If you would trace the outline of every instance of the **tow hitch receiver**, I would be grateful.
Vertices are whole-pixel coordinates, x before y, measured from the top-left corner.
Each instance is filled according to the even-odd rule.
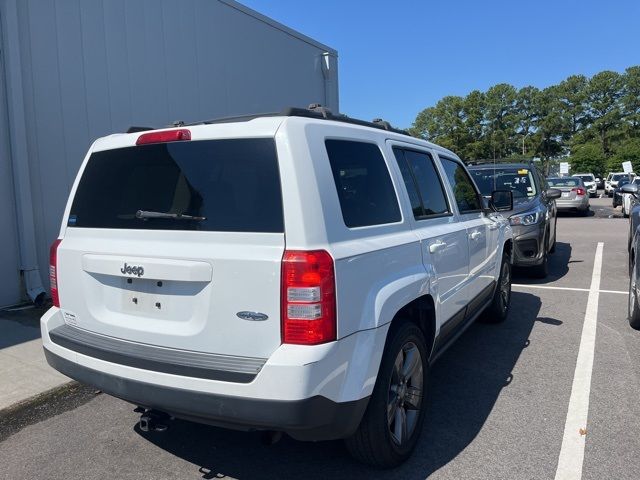
[[[142,414],[139,421],[140,430],[144,432],[165,432],[168,428],[168,424],[172,417],[165,413],[157,410],[147,409]],[[136,409],[137,412],[143,409]]]

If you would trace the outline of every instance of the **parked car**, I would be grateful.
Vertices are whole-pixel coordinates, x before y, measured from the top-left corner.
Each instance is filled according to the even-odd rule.
[[[624,193],[630,195],[629,216],[628,252],[631,253],[631,249],[634,237],[640,225],[640,202],[638,198],[640,190],[640,183],[637,183],[634,179],[634,182],[624,185],[621,188]],[[630,256],[630,266],[631,264],[631,254]]]
[[[582,181],[587,192],[590,197],[597,197],[597,180],[595,176],[590,173],[586,174],[575,174],[571,176],[573,177],[580,178]]]
[[[630,180],[629,174],[622,172],[617,173],[611,173],[608,178],[605,182],[605,191],[609,197],[612,197],[614,189],[618,187],[618,182],[622,179]]]
[[[623,216],[627,219],[629,217],[633,206],[637,200],[635,194],[629,193],[624,190],[621,187],[622,201],[621,203]],[[640,177],[636,177],[630,184],[640,185]]]
[[[561,191],[561,195],[556,201],[556,206],[559,211],[570,211],[579,213],[584,215],[588,214],[590,207],[589,196],[581,178],[572,176],[573,177],[560,177],[548,178],[547,181],[550,187],[557,189]]]
[[[639,231],[640,221],[640,204],[634,202],[631,211],[630,219],[629,242],[629,284],[628,307],[628,320],[631,327],[640,331],[640,309],[638,301],[640,278],[640,274],[637,255],[640,250],[640,235]],[[632,195],[637,198],[640,186],[634,183],[630,183],[623,186],[622,188],[625,193]]]
[[[141,428],[150,430],[174,416],[230,428],[284,432],[299,440],[345,439],[348,448],[357,459],[383,468],[398,465],[413,452],[425,418],[427,372],[434,361],[477,318],[499,323],[507,317],[511,297],[512,227],[497,210],[512,211],[512,191],[495,192],[488,209],[464,165],[454,153],[391,128],[385,122],[369,123],[331,114],[328,110],[315,106],[309,109],[288,109],[278,114],[103,137],[91,145],[71,190],[59,234],[51,249],[50,277],[53,306],[42,318],[42,336],[47,362],[63,374],[142,407]],[[545,212],[538,205],[511,223],[539,226]]]
[[[483,195],[488,199],[494,190],[507,190],[513,193],[513,210],[502,213],[508,216],[513,229],[514,243],[514,265],[527,267],[535,277],[544,278],[548,275],[548,256],[555,251],[557,212],[555,200],[560,197],[561,192],[548,186],[547,182],[533,163],[481,163],[468,166],[471,174]]]
[[[614,209],[623,204],[623,198],[624,194],[621,190],[621,187],[627,184],[631,183],[628,178],[624,178],[619,180],[618,185],[613,190],[612,201],[612,205]]]

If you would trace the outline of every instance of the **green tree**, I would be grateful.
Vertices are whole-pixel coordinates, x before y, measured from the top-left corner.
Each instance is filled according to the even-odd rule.
[[[622,162],[629,161],[632,163],[634,172],[640,172],[640,139],[635,138],[633,139],[629,139],[619,144],[614,155],[610,157],[609,168],[613,171],[617,170],[622,171]]]
[[[605,156],[600,144],[596,142],[591,142],[576,147],[569,160],[571,167],[571,171],[577,173],[579,172],[592,173],[598,176],[602,176],[609,170]]]
[[[612,152],[611,145],[612,137],[616,129],[621,126],[622,111],[621,110],[619,100],[621,96],[623,83],[621,75],[612,71],[604,71],[595,75],[591,78],[587,87],[587,117],[590,121],[589,133],[591,138],[596,138],[600,141],[603,151],[606,156],[610,156]]]
[[[631,160],[635,165],[640,157],[638,146],[640,139],[640,66],[631,66],[622,74],[610,71],[600,72],[589,79],[582,75],[573,75],[558,84],[541,90],[529,85],[519,90],[508,84],[502,83],[491,87],[485,92],[474,90],[465,97],[455,96],[444,97],[434,106],[421,110],[410,130],[413,135],[429,140],[451,149],[464,159],[536,157],[542,159],[544,171],[548,172],[549,165],[569,156],[571,162],[575,162],[574,170],[589,170],[604,174],[609,166],[614,170],[621,170],[621,159]]]
[[[531,137],[531,141],[534,148],[534,153],[542,159],[544,172],[548,174],[549,168],[550,160],[564,153],[563,133],[565,126],[563,111],[563,105],[559,100],[556,87],[548,87],[538,93],[535,99],[534,106],[536,119],[537,119],[535,132]]]
[[[486,132],[492,152],[493,158],[498,158],[507,157],[512,154],[517,152],[517,142],[515,138],[515,129],[517,120],[515,103],[517,94],[516,88],[511,85],[502,83],[489,88],[485,95],[485,120],[487,129]]]
[[[485,112],[486,106],[485,95],[478,90],[474,90],[465,97],[464,103],[465,125],[466,132],[469,139],[462,153],[466,159],[478,159],[489,158],[491,154],[491,148],[485,134],[486,127],[485,122]]]
[[[557,85],[554,91],[558,100],[562,106],[563,118],[566,123],[566,127],[565,138],[569,139],[589,124],[586,108],[588,79],[583,75],[572,75]]]
[[[532,86],[528,86],[521,89],[517,92],[515,104],[515,116],[518,129],[517,134],[521,136],[522,144],[522,156],[526,156],[527,152],[527,141],[529,136],[535,132],[536,127],[538,120],[538,110],[537,106],[540,94],[540,90]]]
[[[623,117],[629,129],[629,133],[631,137],[640,137],[640,66],[634,66],[626,69],[623,79],[623,89],[621,99]]]

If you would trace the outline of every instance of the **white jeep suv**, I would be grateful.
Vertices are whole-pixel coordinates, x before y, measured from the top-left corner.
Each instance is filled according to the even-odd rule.
[[[424,418],[427,371],[435,359],[482,313],[488,322],[504,321],[510,305],[512,234],[508,223],[497,211],[499,202],[512,203],[509,192],[498,192],[489,209],[461,162],[452,152],[390,128],[385,122],[362,122],[318,108],[286,110],[279,114],[236,119],[103,137],[91,145],[70,193],[58,239],[52,244],[50,272],[53,306],[42,318],[42,335],[47,362],[66,375],[142,407],[147,428],[162,414],[237,429],[284,432],[299,440],[344,439],[356,458],[382,468],[397,465],[410,455],[420,433]]]

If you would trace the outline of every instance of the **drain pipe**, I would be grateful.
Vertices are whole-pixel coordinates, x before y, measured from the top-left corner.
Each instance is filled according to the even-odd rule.
[[[18,18],[16,0],[5,1],[4,15],[0,18],[4,35],[2,43],[5,48],[3,52],[5,69],[5,92],[0,92],[6,97],[10,143],[9,147],[12,166],[20,256],[20,268],[26,292],[30,300],[37,305],[43,304],[46,296],[38,266],[37,248],[30,179],[26,133],[26,123],[23,100],[24,94],[22,85],[21,60],[19,44]]]
[[[335,52],[324,52],[322,55],[321,64],[324,81],[324,106],[328,107],[333,113],[339,113],[338,98],[337,71],[337,56]]]

